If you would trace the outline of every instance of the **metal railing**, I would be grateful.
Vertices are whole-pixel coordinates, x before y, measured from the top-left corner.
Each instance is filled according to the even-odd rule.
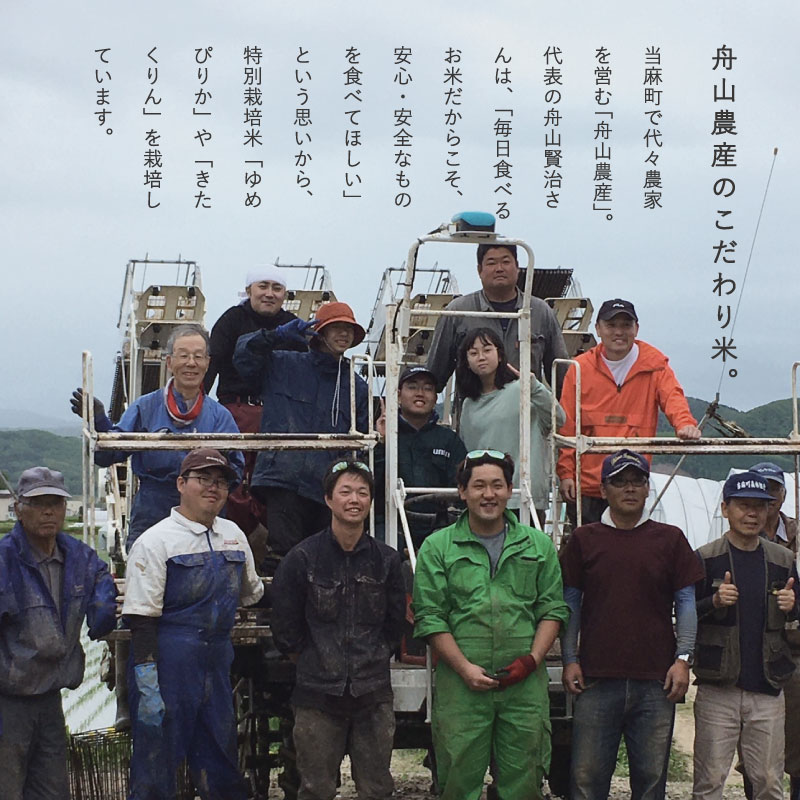
[[[575,450],[576,464],[575,482],[576,486],[576,506],[577,526],[582,524],[581,495],[581,456],[588,453],[611,454],[622,448],[626,448],[646,454],[677,454],[683,456],[701,454],[793,455],[795,478],[795,517],[800,517],[800,438],[798,407],[797,372],[800,362],[793,362],[791,373],[793,426],[787,437],[765,437],[741,438],[719,437],[684,440],[673,437],[594,437],[581,434],[581,384],[580,363],[573,359],[558,359],[554,361],[552,374],[555,379],[557,363],[570,363],[576,368],[575,393],[575,436],[565,436],[558,434],[555,426],[556,406],[557,401],[554,394],[552,407],[553,431],[551,438],[552,491],[555,504],[558,483],[555,471],[556,454],[559,447],[568,447]],[[554,536],[557,523],[554,515]]]
[[[359,355],[349,359],[350,385],[350,429],[346,434],[306,433],[276,434],[228,433],[190,433],[98,432],[96,428],[93,400],[94,394],[92,357],[90,352],[84,350],[82,360],[83,407],[82,412],[82,459],[84,515],[83,540],[96,549],[95,505],[96,490],[94,456],[97,451],[117,450],[132,453],[153,450],[186,450],[193,446],[212,446],[221,450],[259,451],[264,450],[369,450],[370,468],[374,466],[374,448],[379,440],[373,424],[372,411],[374,367],[370,355]],[[368,428],[365,434],[356,429],[355,399],[355,365],[358,361],[366,364],[368,377]],[[374,512],[371,510],[371,525],[374,530]]]

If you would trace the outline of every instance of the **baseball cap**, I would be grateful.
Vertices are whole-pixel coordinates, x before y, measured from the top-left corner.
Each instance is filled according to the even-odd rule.
[[[784,471],[777,465],[771,462],[761,462],[749,468],[749,471],[759,474],[763,478],[769,481],[773,481],[785,487],[785,480]]]
[[[628,467],[634,467],[644,474],[649,477],[650,473],[650,465],[646,458],[639,454],[628,449],[623,449],[615,453],[606,457],[603,461],[601,475],[601,481],[605,482],[609,478],[621,472]]]
[[[604,301],[599,310],[597,316],[597,320],[606,321],[619,314],[625,314],[634,320],[638,322],[638,318],[633,304],[629,301],[618,298]]]
[[[436,379],[434,374],[430,370],[423,366],[419,365],[412,365],[403,370],[400,376],[398,385],[402,386],[405,381],[413,377],[424,375],[430,378],[435,385]]]
[[[226,457],[217,450],[212,448],[198,448],[188,453],[182,462],[179,474],[182,476],[190,470],[200,470],[212,468],[217,468],[222,469],[228,479],[234,481],[238,479],[236,472],[230,465]]]
[[[732,498],[753,498],[771,501],[773,498],[767,491],[767,487],[766,478],[758,473],[751,471],[745,471],[730,476],[725,482],[722,493],[724,502]]]
[[[47,495],[54,495],[64,497],[72,497],[66,490],[62,473],[45,467],[38,466],[25,470],[20,476],[17,486],[16,493],[18,497],[33,497]]]

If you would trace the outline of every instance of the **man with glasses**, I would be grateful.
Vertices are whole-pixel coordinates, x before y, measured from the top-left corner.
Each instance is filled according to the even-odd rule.
[[[796,619],[786,624],[786,637],[796,668],[791,678],[783,687],[786,708],[785,719],[785,771],[790,777],[790,800],[800,800],[800,628]],[[771,462],[760,462],[749,469],[766,480],[767,492],[772,498],[768,505],[767,516],[762,536],[787,548],[797,557],[798,545],[798,524],[796,519],[790,517],[781,510],[786,497],[785,475],[782,468]],[[752,785],[745,774],[745,788],[748,798],[752,799]]]
[[[471,800],[480,797],[487,768],[492,757],[495,761],[497,794],[505,800],[529,800],[542,797],[542,781],[550,762],[548,683],[545,656],[568,617],[555,549],[546,534],[522,524],[506,507],[512,491],[514,464],[509,455],[493,450],[478,450],[468,453],[457,472],[458,493],[468,508],[456,523],[429,535],[420,549],[415,577],[413,604],[416,637],[427,639],[438,659],[432,725],[432,733],[443,800]]]
[[[203,381],[209,362],[209,335],[199,323],[175,326],[167,342],[166,366],[172,376],[166,387],[141,396],[131,403],[116,424],[111,423],[100,400],[93,398],[96,429],[100,432],[239,433],[230,411],[204,394]],[[133,452],[130,467],[140,483],[132,501],[125,543],[128,552],[141,533],[169,515],[171,508],[178,505],[180,500],[176,482],[185,451],[152,450]],[[118,642],[116,649],[115,669],[116,673],[117,716],[115,723],[116,730],[126,730],[130,725],[125,674],[127,647],[125,642]],[[95,464],[106,467],[125,461],[131,453],[121,450],[96,450]],[[71,408],[79,417],[82,413],[83,392],[78,388],[71,398]],[[244,460],[241,452],[232,452],[230,458],[237,475],[241,475]]]
[[[133,739],[130,800],[175,797],[177,767],[186,759],[195,786],[202,800],[245,800],[247,793],[237,765],[236,730],[230,679],[233,649],[230,637],[237,606],[254,604],[263,596],[263,583],[256,573],[252,553],[243,532],[233,523],[218,516],[238,475],[221,452],[203,447],[189,453],[182,462],[176,483],[181,502],[166,518],[140,535],[129,554],[126,591],[123,613],[131,629],[131,658],[129,666]]]
[[[80,644],[81,627],[86,619],[90,638],[97,639],[114,629],[116,588],[107,567],[90,547],[63,531],[68,496],[62,474],[44,467],[36,467],[23,471],[17,484],[15,510],[17,521],[11,532],[0,541],[0,742],[0,798],[25,799],[68,798],[67,745],[60,690],[77,688],[84,677],[84,654]]]
[[[571,796],[574,800],[606,800],[621,738],[624,734],[628,754],[632,800],[663,800],[676,702],[682,701],[688,688],[697,624],[693,588],[704,572],[681,529],[651,520],[645,506],[649,490],[649,462],[640,454],[624,449],[603,459],[600,491],[608,503],[600,521],[581,526],[568,537],[561,554],[564,594],[572,614],[562,640],[563,685],[575,699],[572,741]],[[677,623],[677,640],[672,625],[673,607]]]
[[[166,387],[144,395],[132,402],[116,424],[111,423],[101,402],[94,397],[95,423],[98,432],[223,433],[239,433],[236,423],[228,410],[206,395],[203,389],[203,381],[209,362],[209,335],[199,323],[176,326],[168,340],[166,364],[171,376]],[[128,552],[141,533],[169,515],[170,509],[178,504],[180,499],[176,484],[180,466],[187,451],[154,450],[133,452],[131,462],[132,469],[139,481],[139,488],[132,502],[125,546]],[[125,461],[131,453],[115,450],[97,450],[94,463],[106,467]],[[73,412],[80,416],[82,412],[82,389],[73,392],[71,403]],[[241,452],[231,452],[231,465],[240,477],[244,461]]]
[[[363,462],[347,459],[331,463],[323,478],[323,494],[331,515],[330,526],[293,547],[279,565],[274,577],[272,627],[276,645],[296,662],[296,684],[292,697],[295,721],[293,735],[301,784],[298,796],[301,800],[330,800],[335,796],[340,765],[345,753],[349,753],[358,797],[385,800],[394,794],[390,765],[395,725],[389,663],[400,639],[406,608],[400,554],[364,531],[374,491],[373,475]]]

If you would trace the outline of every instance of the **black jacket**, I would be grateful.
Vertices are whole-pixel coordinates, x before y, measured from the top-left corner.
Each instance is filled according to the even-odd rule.
[[[457,433],[448,427],[438,424],[438,414],[434,411],[429,420],[421,429],[417,430],[400,415],[398,425],[397,449],[398,455],[398,474],[407,487],[430,487],[455,488],[457,467],[467,454],[466,447]],[[383,522],[385,515],[385,446],[382,442],[375,449],[375,519]],[[437,525],[410,520],[410,526],[416,549],[420,547],[423,540]],[[414,511],[424,513],[437,513],[442,507],[435,502],[414,504]],[[451,504],[456,501],[451,498],[446,502]]]
[[[252,308],[249,299],[242,304],[230,308],[222,314],[211,330],[210,364],[204,379],[204,390],[209,393],[218,375],[217,398],[225,398],[226,403],[228,395],[260,397],[261,392],[260,382],[252,386],[240,376],[233,365],[233,356],[238,337],[262,329],[272,330],[279,326],[296,318],[296,315],[284,309],[280,309],[277,314],[269,316],[257,314]],[[305,351],[307,348],[299,343],[289,342],[281,342],[276,349],[296,350]]]
[[[272,630],[276,644],[282,652],[298,654],[296,675],[298,687],[332,695],[343,696],[349,681],[349,691],[355,698],[390,686],[390,658],[400,639],[406,608],[405,592],[399,553],[365,533],[350,553],[342,550],[329,527],[294,547],[281,562],[274,577],[272,596]]]

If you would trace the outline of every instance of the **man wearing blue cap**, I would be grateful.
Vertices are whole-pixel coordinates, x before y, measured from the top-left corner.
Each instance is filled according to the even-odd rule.
[[[720,800],[738,743],[745,772],[752,783],[754,800],[778,800],[783,797],[784,731],[784,698],[782,687],[796,671],[785,635],[785,622],[798,617],[798,576],[792,552],[760,536],[765,527],[770,501],[766,479],[759,472],[747,471],[730,476],[724,485],[721,512],[730,527],[722,537],[696,550],[707,574],[696,586],[698,633],[694,669],[698,686],[695,708],[694,782],[693,799]]]
[[[600,520],[577,528],[568,539],[561,554],[565,599],[573,612],[562,640],[563,685],[575,699],[570,789],[573,800],[602,800],[607,799],[621,737],[625,737],[629,761],[632,800],[663,800],[676,703],[682,701],[689,686],[689,669],[694,648],[696,625],[694,587],[703,571],[681,529],[651,520],[645,508],[649,490],[649,461],[638,453],[624,449],[603,459],[600,478],[602,497],[609,503]],[[673,607],[677,624],[673,630]]]
[[[790,800],[800,800],[800,631],[797,620],[788,623],[786,627],[786,636],[796,668],[794,675],[783,687],[786,708],[784,732],[785,736],[785,759],[784,770],[790,777]],[[782,468],[771,462],[760,462],[749,469],[766,479],[768,492],[772,498],[768,508],[767,519],[761,535],[789,549],[796,557],[797,553],[797,521],[780,511],[786,497],[785,477]],[[745,790],[747,797],[752,799],[752,785],[745,773]]]

